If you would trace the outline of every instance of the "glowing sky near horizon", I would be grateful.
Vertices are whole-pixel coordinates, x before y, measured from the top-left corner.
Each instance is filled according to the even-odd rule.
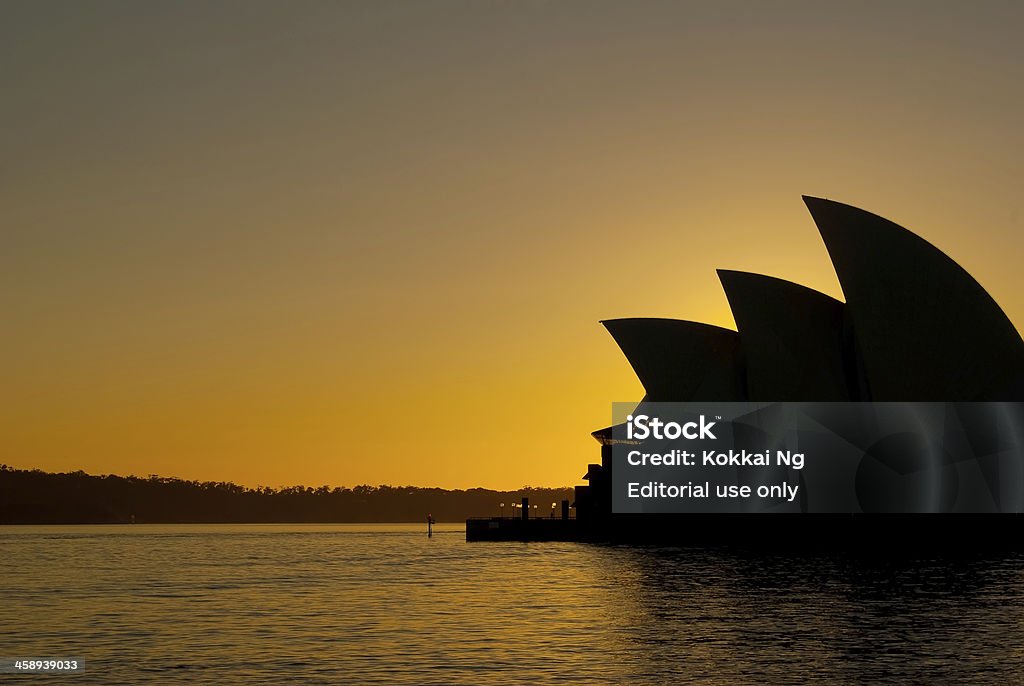
[[[641,387],[599,320],[627,316],[664,316],[733,326],[715,271],[716,266],[779,275],[841,298],[834,272],[800,194],[830,197],[879,213],[921,234],[974,274],[1020,328],[1024,323],[1022,248],[1024,4],[1013,2],[417,2],[5,2],[0,5],[0,160],[2,357],[0,462],[17,467],[237,481],[246,485],[391,483],[455,487],[577,484],[598,449],[588,433],[609,423],[612,401],[640,399]]]

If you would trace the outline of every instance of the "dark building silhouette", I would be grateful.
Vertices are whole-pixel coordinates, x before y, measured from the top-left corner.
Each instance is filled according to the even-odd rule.
[[[823,238],[844,293],[845,303],[803,286],[763,275],[724,270],[718,272],[739,331],[693,322],[663,319],[619,319],[602,322],[620,347],[647,393],[635,413],[641,413],[646,402],[733,401],[1024,401],[1024,341],[1002,310],[970,274],[927,241],[890,221],[851,206],[824,199],[803,198]],[[972,466],[941,464],[936,471],[941,511],[956,501],[960,480],[986,484],[979,496],[965,505],[974,511],[1020,512],[1024,471],[1019,454],[1009,457],[970,432],[947,439],[971,444]],[[850,470],[851,489],[845,512],[866,512],[901,499],[899,476],[920,468],[915,460],[926,448],[896,439],[860,446]],[[584,478],[590,485],[576,487],[577,517],[581,527],[590,531],[637,531],[636,515],[612,515],[611,503],[612,426],[593,433],[601,445],[602,463],[590,465]],[[660,528],[695,529],[696,514],[662,517]],[[743,527],[754,537],[767,525],[747,518]],[[970,421],[970,408],[963,408],[961,420]],[[709,532],[725,521],[718,516]]]

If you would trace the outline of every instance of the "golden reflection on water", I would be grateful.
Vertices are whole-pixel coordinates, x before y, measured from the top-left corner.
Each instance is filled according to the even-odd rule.
[[[0,612],[0,643],[4,656],[76,656],[86,661],[86,674],[49,679],[79,683],[279,683],[292,679],[316,683],[469,683],[570,682],[673,683],[694,680],[713,683],[970,681],[1013,682],[1024,669],[1024,593],[1020,591],[1024,562],[1020,556],[976,559],[885,561],[816,556],[767,556],[724,551],[599,546],[563,543],[464,543],[461,526],[439,525],[430,539],[421,525],[100,526],[96,527],[0,527],[4,597]]]

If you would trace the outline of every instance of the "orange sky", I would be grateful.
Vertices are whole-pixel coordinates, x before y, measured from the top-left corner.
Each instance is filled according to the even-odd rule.
[[[2,351],[0,461],[17,467],[226,480],[252,485],[394,483],[453,487],[575,484],[598,454],[589,432],[609,423],[612,401],[639,400],[641,386],[598,320],[626,316],[665,316],[733,325],[713,269],[724,266],[782,276],[842,297],[830,264],[800,194],[830,197],[882,214],[926,237],[975,275],[1019,327],[1024,323],[1021,220],[1024,5],[1017,3],[835,3],[367,2],[75,3],[4,2],[0,9],[0,162]]]

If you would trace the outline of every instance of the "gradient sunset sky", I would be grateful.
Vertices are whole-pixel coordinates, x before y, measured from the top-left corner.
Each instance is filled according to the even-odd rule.
[[[657,315],[734,326],[714,268],[742,269],[784,277],[842,298],[833,269],[800,194],[829,197],[879,213],[919,233],[973,273],[1019,328],[1024,324],[1021,199],[1024,188],[1024,3],[1016,2],[422,2],[130,2],[0,2],[0,163],[2,351],[0,461],[16,467],[236,481],[247,485],[392,483],[450,487],[576,484],[599,450],[589,433],[610,423],[612,401],[639,400],[643,390],[599,319]]]

